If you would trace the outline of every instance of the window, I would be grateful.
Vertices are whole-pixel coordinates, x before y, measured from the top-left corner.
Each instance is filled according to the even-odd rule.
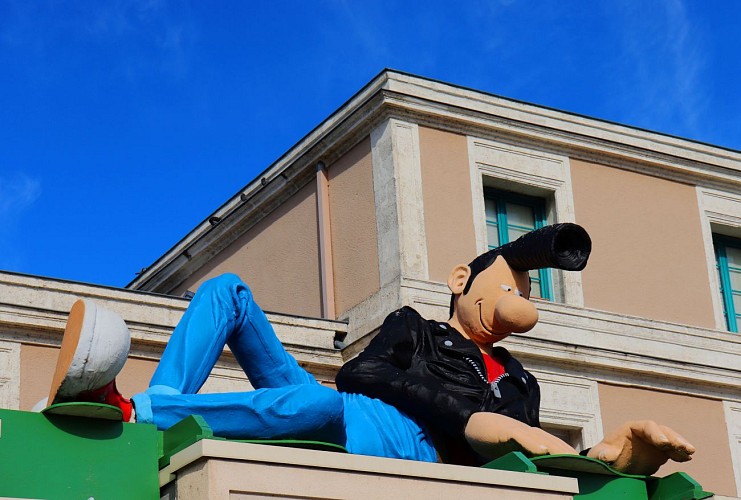
[[[482,253],[499,241],[489,241],[487,235],[491,231],[487,224],[487,191],[504,192],[505,197],[511,193],[521,194],[527,207],[533,201],[541,210],[540,219],[549,223],[575,222],[569,158],[539,149],[533,149],[492,140],[468,136],[468,144],[471,190],[477,253]],[[545,287],[549,300],[579,307],[584,305],[582,282],[582,272],[564,272],[552,269],[542,274],[550,283]],[[493,195],[494,203],[489,202],[489,208],[495,210],[497,197]],[[541,290],[533,290],[533,296],[539,295]],[[539,279],[541,273],[531,273]],[[488,218],[496,223],[497,217]],[[513,204],[523,204],[513,200]]]
[[[546,226],[545,207],[544,200],[538,198],[485,188],[485,207],[488,249],[492,249],[516,239],[524,233]],[[553,300],[553,290],[550,269],[541,269],[530,271],[531,285],[531,296],[548,300]]]
[[[582,429],[578,427],[573,427],[554,424],[542,424],[542,429],[554,436],[560,439],[574,448],[578,450],[585,448],[582,437]]]
[[[719,276],[721,294],[725,319],[728,330],[732,332],[738,332],[741,327],[741,240],[719,235],[713,235],[716,259],[716,266]]]

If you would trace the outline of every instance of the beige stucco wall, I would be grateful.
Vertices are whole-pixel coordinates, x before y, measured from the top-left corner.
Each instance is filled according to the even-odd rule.
[[[20,386],[20,410],[30,410],[40,399],[47,398],[59,350],[53,347],[30,345],[22,345],[21,349]],[[129,358],[116,380],[117,387],[122,394],[129,396],[145,390],[157,365],[157,361],[133,358]]]
[[[727,432],[722,402],[704,398],[626,387],[615,386],[602,383],[598,385],[602,419],[605,432],[609,432],[625,422],[632,420],[650,419],[667,426],[678,432],[695,446],[697,450],[695,456],[691,462],[683,464],[669,463],[660,469],[658,476],[664,476],[676,471],[686,471],[706,489],[720,495],[735,496],[741,494],[736,492]]]
[[[328,168],[330,217],[333,259],[335,306],[338,317],[380,289],[378,246],[370,139],[366,138]]]
[[[265,310],[314,317],[321,317],[321,302],[317,222],[316,215],[316,184],[309,183],[292,197],[217,255],[184,282],[173,294],[181,294],[187,289],[195,291],[203,281],[227,272],[234,273],[242,277],[250,287],[258,304]]]
[[[584,302],[586,307],[684,324],[713,328],[715,324],[709,283],[696,194],[693,186],[578,160],[570,160],[576,221],[588,230],[593,240],[593,249],[589,264],[583,274]]]
[[[472,215],[473,211],[467,144],[467,140],[465,136],[419,126],[420,159],[421,163],[425,225],[428,254],[428,267],[430,279],[435,281],[446,282],[450,271],[456,264],[469,262],[476,256],[476,242]]]

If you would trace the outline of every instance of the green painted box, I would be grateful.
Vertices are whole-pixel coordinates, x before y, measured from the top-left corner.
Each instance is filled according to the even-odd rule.
[[[154,426],[80,417],[34,413],[0,409],[0,497],[59,499],[113,499],[118,498],[159,499],[158,466],[160,438]]]

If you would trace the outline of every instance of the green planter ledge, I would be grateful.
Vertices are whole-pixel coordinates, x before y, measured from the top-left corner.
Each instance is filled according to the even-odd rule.
[[[118,421],[67,415],[46,414],[0,409],[0,497],[71,499],[109,499],[113,498],[160,499],[157,460],[160,454],[158,432],[153,425],[125,423]]]
[[[662,478],[650,476],[630,475],[618,472],[599,460],[575,455],[553,455],[528,458],[519,452],[512,452],[483,466],[493,469],[571,477],[577,479],[580,493],[573,497],[580,500],[697,500],[712,497],[712,493],[704,491],[700,485],[686,473],[678,472]]]

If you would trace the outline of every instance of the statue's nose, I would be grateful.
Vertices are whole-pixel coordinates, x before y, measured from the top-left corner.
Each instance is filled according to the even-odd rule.
[[[526,332],[533,328],[538,320],[538,314],[537,310],[531,302],[525,298],[514,295],[503,295],[496,303],[494,312],[496,323],[501,327],[509,332],[520,333]]]

